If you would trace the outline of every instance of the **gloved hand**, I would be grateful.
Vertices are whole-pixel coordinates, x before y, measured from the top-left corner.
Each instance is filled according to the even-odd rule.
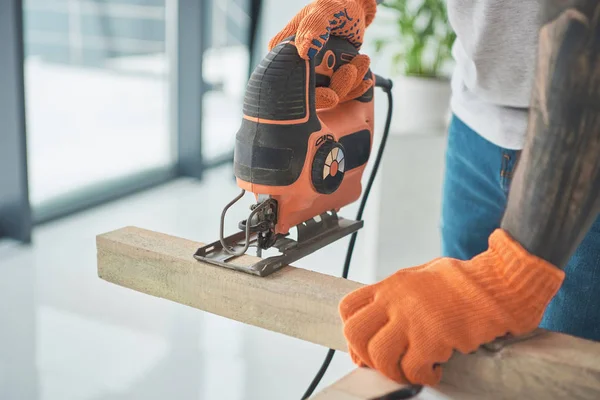
[[[466,262],[448,258],[439,258],[420,266],[401,270],[378,283],[366,286],[348,294],[340,303],[340,312],[344,325],[344,332],[352,358],[356,364],[373,368],[397,382],[433,385],[441,380],[441,363],[448,361],[454,349],[466,354],[474,351],[480,346],[508,333],[516,336],[531,332],[538,327],[545,309],[564,281],[564,272],[545,261],[527,252],[503,230],[498,229],[490,236],[488,250]]]
[[[314,0],[300,11],[269,43],[269,51],[285,38],[295,35],[295,43],[301,57],[307,59],[314,57],[327,41],[330,35],[344,37],[358,49],[361,47],[365,29],[371,24],[376,12],[376,0]]]
[[[317,87],[315,93],[317,109],[333,107],[337,105],[361,96],[374,84],[373,79],[363,79],[369,68],[370,60],[368,56],[359,54],[353,58],[351,62],[340,67],[331,76],[329,87]]]

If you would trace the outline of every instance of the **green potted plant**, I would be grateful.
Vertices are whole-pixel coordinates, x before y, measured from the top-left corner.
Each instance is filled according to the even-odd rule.
[[[450,73],[452,58],[451,50],[456,36],[448,22],[445,0],[385,0],[382,4],[385,17],[380,19],[389,25],[385,37],[375,38],[374,45],[376,54],[383,55],[391,61],[391,74],[394,81],[395,108],[395,130],[416,133],[420,131],[442,130],[447,122],[450,94]]]

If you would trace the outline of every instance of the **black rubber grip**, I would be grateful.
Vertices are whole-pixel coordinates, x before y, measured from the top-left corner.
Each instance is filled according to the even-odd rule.
[[[361,130],[340,138],[339,142],[344,148],[346,157],[345,170],[348,171],[363,165],[367,163],[370,155],[371,145],[371,135],[369,130]]]
[[[308,147],[308,139],[313,132],[320,129],[319,120],[315,118],[304,124],[292,124],[280,125],[259,123],[244,119],[236,137],[236,142],[234,154],[234,172],[235,176],[245,181],[259,184],[275,186],[285,186],[294,183],[300,175],[304,165]]]
[[[299,57],[295,46],[288,44],[280,44],[263,59],[253,72],[248,82],[244,99],[243,111],[246,116],[281,121],[303,119],[307,113],[307,62]]]
[[[299,56],[294,45],[289,43],[282,43],[272,49],[255,70],[247,87],[244,103],[244,114],[251,117],[276,121],[290,121],[308,118],[306,122],[288,123],[270,123],[254,121],[244,118],[236,136],[236,144],[234,154],[234,170],[235,176],[247,182],[273,186],[285,186],[294,183],[300,175],[304,166],[308,145],[308,139],[312,133],[322,129],[316,113],[314,94],[315,80],[314,61],[307,62]]]

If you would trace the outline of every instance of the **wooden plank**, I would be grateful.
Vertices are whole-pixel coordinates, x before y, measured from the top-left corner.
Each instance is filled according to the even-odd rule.
[[[98,272],[101,279],[151,295],[167,299],[229,318],[346,352],[346,345],[338,312],[338,303],[345,294],[360,287],[360,283],[292,267],[286,267],[271,276],[262,278],[202,263],[191,257],[201,243],[133,227],[128,227],[97,236]],[[456,353],[444,367],[443,382],[469,392],[485,394],[485,398],[512,399],[516,398],[573,399],[600,399],[600,344],[557,333],[546,332],[529,340],[513,344],[495,353],[482,349],[470,355]],[[251,263],[255,257],[247,256],[237,259],[241,263]]]
[[[546,331],[528,340],[510,345],[498,352],[492,353],[482,349],[470,355],[455,353],[449,362],[444,367],[443,380],[461,388],[468,387],[471,393],[485,393],[487,398],[511,400],[515,398],[532,399],[600,399],[600,343],[585,340],[562,334]]]
[[[337,310],[338,303],[345,294],[360,287],[359,283],[292,267],[287,267],[273,274],[263,278],[202,263],[194,259],[193,255],[201,243],[174,237],[134,227],[127,227],[97,237],[98,277],[113,283],[148,294],[170,300],[238,321],[346,352],[346,343],[342,334],[342,322]],[[244,255],[236,260],[240,263],[252,263],[258,258]]]
[[[310,400],[370,400],[387,395],[406,386],[397,383],[388,379],[382,375],[371,369],[365,368],[357,368],[310,398]],[[451,386],[442,383],[437,388],[426,387],[415,397],[410,400],[479,400],[480,396],[463,392]]]

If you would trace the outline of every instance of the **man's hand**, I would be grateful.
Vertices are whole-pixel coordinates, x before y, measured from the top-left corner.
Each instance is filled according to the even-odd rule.
[[[472,352],[480,346],[509,333],[516,336],[530,332],[537,328],[546,307],[563,282],[564,272],[547,262],[528,253],[504,231],[500,229],[491,234],[488,250],[469,261],[463,261],[447,258],[439,258],[421,266],[401,270],[380,282],[357,290],[347,295],[340,303],[340,312],[344,325],[344,332],[353,361],[359,365],[374,368],[391,379],[401,382],[434,385],[441,379],[441,364],[447,361],[455,350],[465,353]]]
[[[342,37],[346,39],[359,50],[362,44],[365,29],[371,24],[376,12],[376,0],[314,0],[300,11],[269,43],[269,51],[286,38],[295,35],[295,43],[301,57],[307,59],[314,57],[326,43],[330,35]]]
[[[399,271],[381,282],[350,293],[339,305],[350,353],[355,363],[372,367],[393,379],[400,380],[405,377],[413,383],[433,384],[440,380],[440,363],[447,361],[454,349],[466,353],[504,334],[521,335],[536,328],[548,303],[562,284],[565,275],[562,270],[600,212],[600,50],[600,3],[596,0],[546,0],[541,7],[547,22],[541,30],[537,70],[526,143],[513,179],[506,211],[499,229],[491,236],[489,250],[466,262],[444,258],[435,260],[422,266]],[[567,295],[578,295],[574,287]]]

